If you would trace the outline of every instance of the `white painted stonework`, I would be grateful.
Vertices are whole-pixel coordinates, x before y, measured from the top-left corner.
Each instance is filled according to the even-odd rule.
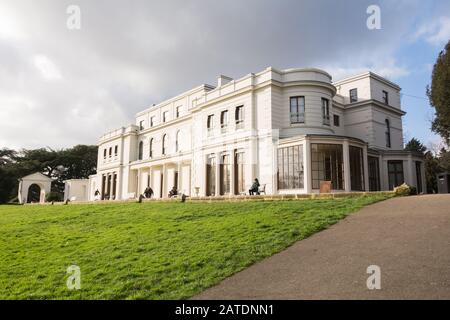
[[[52,179],[39,172],[37,172],[26,176],[19,179],[18,196],[19,203],[26,203],[31,202],[31,199],[28,199],[29,191],[30,187],[34,185],[38,186],[39,192],[39,203],[44,203],[46,194],[47,194],[51,191],[51,187]]]
[[[318,192],[321,181],[332,181],[333,192],[387,190],[402,181],[426,191],[422,158],[419,154],[403,151],[402,117],[405,113],[400,108],[400,86],[369,72],[336,82],[324,71],[317,69],[296,69],[280,70],[268,68],[258,73],[252,73],[235,80],[225,76],[219,77],[217,86],[202,85],[137,113],[135,123],[104,134],[98,142],[99,148],[97,174],[90,177],[87,188],[88,200],[94,200],[94,194],[97,189],[103,199],[126,199],[138,197],[148,185],[153,189],[155,198],[166,197],[174,185],[179,192],[191,196],[206,196],[247,194],[254,179],[258,178],[261,185],[265,185],[266,194]],[[350,101],[350,89],[357,89],[357,100]],[[323,108],[328,102],[328,112]]]

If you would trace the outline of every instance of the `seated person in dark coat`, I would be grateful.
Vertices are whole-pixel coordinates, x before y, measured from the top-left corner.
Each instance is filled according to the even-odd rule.
[[[175,186],[169,191],[169,198],[174,196],[178,194],[178,192]]]
[[[255,194],[259,195],[260,194],[259,191],[259,186],[260,186],[259,182],[257,178],[256,177],[250,189],[249,190],[249,195],[253,195]]]
[[[145,199],[146,198],[150,198],[152,197],[154,192],[153,191],[151,187],[147,187],[144,192]]]

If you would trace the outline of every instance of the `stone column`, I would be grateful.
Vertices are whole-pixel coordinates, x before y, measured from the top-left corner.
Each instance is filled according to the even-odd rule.
[[[304,189],[306,193],[312,193],[312,178],[311,157],[311,143],[309,139],[310,138],[305,138],[303,146],[303,156],[304,178]]]
[[[221,169],[221,162],[222,164],[221,154],[222,153],[218,152],[216,154],[216,164],[215,187],[215,195],[218,196],[220,195],[221,183],[220,185]]]
[[[236,181],[236,168],[235,150],[231,149],[233,150],[230,150],[230,162],[231,168],[230,173],[231,177],[230,182],[230,195],[236,195],[236,187],[235,189]]]
[[[350,192],[351,190],[351,182],[350,167],[349,148],[349,143],[347,139],[345,139],[343,143],[343,153],[344,173],[344,188],[346,192]]]
[[[367,150],[368,148],[366,144],[363,148],[363,165],[364,183],[364,189],[365,191],[369,191],[369,179],[368,160],[368,155]]]

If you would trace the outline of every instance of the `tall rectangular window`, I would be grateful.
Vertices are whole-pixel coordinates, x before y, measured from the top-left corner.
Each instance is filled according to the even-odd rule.
[[[114,148],[114,155],[117,156],[118,154],[118,148],[117,144]]]
[[[340,119],[339,115],[333,115],[333,121],[334,119],[333,123],[334,121],[334,126],[339,127],[340,125]]]
[[[389,97],[388,92],[383,90],[382,93],[382,102],[387,105],[389,105]]]
[[[311,157],[312,189],[320,189],[320,181],[331,181],[332,185],[332,189],[339,190],[344,190],[343,161],[343,147],[339,144],[311,144]]]
[[[209,196],[213,196],[215,195],[216,183],[216,161],[215,157],[211,156],[207,158],[206,173],[207,178],[206,185],[206,195]]]
[[[369,191],[380,191],[380,186],[379,167],[379,161],[377,157],[373,157],[369,156],[368,158],[369,184]]]
[[[224,133],[227,131],[228,123],[228,111],[226,110],[221,112],[220,121],[221,128],[221,132]]]
[[[141,120],[139,123],[139,130],[144,130],[144,120]]]
[[[179,118],[180,116],[181,106],[177,106],[179,107],[176,107],[176,118]]]
[[[358,101],[358,97],[357,90],[356,88],[349,90],[350,99],[350,103],[353,103]]]
[[[155,123],[154,121],[155,117],[153,116],[151,117],[150,118],[150,127],[153,127]]]
[[[324,98],[322,98],[322,110],[323,124],[326,125],[330,125],[330,119],[329,104],[329,100]]]
[[[349,146],[350,173],[351,179],[351,190],[356,191],[364,191],[364,174],[363,153],[363,149],[359,147],[353,146]]]
[[[243,106],[237,106],[235,110],[235,121],[236,129],[240,129],[244,127],[243,114]]]
[[[304,123],[305,121],[305,97],[303,96],[297,96],[295,97],[290,97],[290,120],[291,124],[300,123]]]
[[[245,192],[245,188],[244,169],[244,153],[242,152],[236,152],[235,155],[235,192],[236,194],[240,194]]]
[[[391,135],[390,122],[387,118],[385,121],[386,129],[385,133],[386,147],[390,148],[391,146]]]
[[[168,111],[165,111],[165,113],[164,111],[162,115],[163,117],[162,121],[165,122],[168,120]]]
[[[403,161],[399,160],[390,160],[392,161],[388,161],[388,174],[389,186],[389,190],[393,190],[395,186],[396,187],[399,186],[404,183],[403,166]]]
[[[304,177],[303,154],[303,145],[295,145],[297,146],[292,146],[278,149],[278,170],[277,174],[278,184],[278,190],[289,189],[300,189],[304,188]]]
[[[422,193],[423,189],[422,184],[422,176],[421,163],[420,161],[416,161],[415,164],[416,174],[417,188],[417,192],[418,194]]]
[[[221,195],[225,195],[230,193],[231,177],[231,171],[230,156],[228,155],[223,155],[222,158],[222,162],[220,165],[221,170],[220,171],[220,193]]]
[[[207,120],[207,130],[208,136],[211,136],[213,134],[214,124],[214,115],[208,115]]]

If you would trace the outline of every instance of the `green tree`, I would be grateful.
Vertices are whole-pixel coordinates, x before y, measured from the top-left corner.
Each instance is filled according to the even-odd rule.
[[[426,181],[427,193],[437,193],[437,181],[436,176],[441,170],[440,171],[439,161],[437,157],[435,157],[431,151],[427,151],[424,156],[424,164]]]
[[[42,148],[30,150],[22,150],[19,152],[9,149],[0,149],[0,203],[4,203],[9,201],[17,196],[18,182],[19,178],[35,172],[40,172],[54,179],[52,186],[52,191],[62,194],[64,187],[64,180],[88,178],[90,174],[95,174],[96,170],[97,154],[97,146],[78,145],[72,148],[59,150],[53,150],[49,148]]]
[[[413,137],[409,142],[407,142],[404,149],[408,151],[415,151],[420,153],[423,154],[426,152],[427,148],[417,139]]]
[[[435,110],[435,117],[432,123],[432,130],[444,138],[447,144],[449,144],[450,138],[450,40],[444,50],[440,52],[436,62],[433,68],[431,87],[427,85],[427,93],[431,105]]]

